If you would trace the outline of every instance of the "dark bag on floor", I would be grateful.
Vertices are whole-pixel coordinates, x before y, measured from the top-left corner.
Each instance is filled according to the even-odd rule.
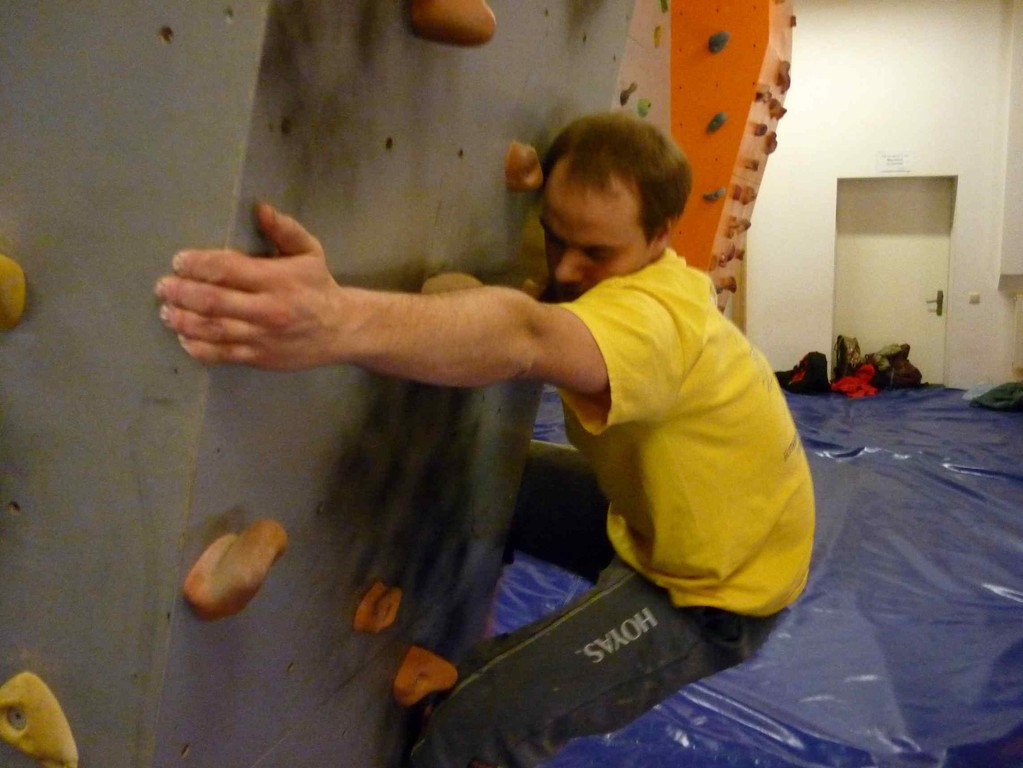
[[[904,343],[900,345],[889,345],[877,352],[867,356],[865,361],[874,365],[876,372],[870,383],[879,389],[910,388],[921,386],[922,374],[909,360],[910,345]]]
[[[790,372],[776,372],[776,376],[782,388],[793,393],[804,394],[825,393],[830,391],[826,356],[819,352],[810,352],[802,358],[798,365]]]

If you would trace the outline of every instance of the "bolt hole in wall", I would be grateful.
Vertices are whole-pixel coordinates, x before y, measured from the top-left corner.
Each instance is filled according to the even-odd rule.
[[[159,38],[165,43],[170,44],[173,40],[174,34],[173,29],[169,26],[162,26],[158,32]]]
[[[946,311],[938,311],[937,295],[947,295],[957,178],[951,177],[876,177],[872,178],[839,179],[836,212],[836,256],[834,311],[834,333],[856,337],[863,353],[876,352],[888,344],[910,344],[910,360],[921,372],[926,383],[945,383]]]

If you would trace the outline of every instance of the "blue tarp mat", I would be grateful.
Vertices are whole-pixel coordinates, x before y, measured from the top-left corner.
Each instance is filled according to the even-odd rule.
[[[1004,413],[970,406],[959,389],[929,388],[893,391],[860,400],[834,395],[788,397],[813,470],[818,512],[815,555],[807,588],[761,651],[745,664],[691,685],[618,733],[574,740],[545,768],[679,768],[823,766],[982,768],[1023,767],[1023,413]],[[560,606],[589,587],[584,580],[521,554],[503,573],[491,629],[507,632]],[[565,441],[556,393],[545,392],[535,433],[538,439]]]

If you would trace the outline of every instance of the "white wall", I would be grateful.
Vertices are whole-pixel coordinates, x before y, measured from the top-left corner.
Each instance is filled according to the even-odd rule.
[[[1008,153],[1005,192],[1005,213],[1002,249],[1002,262],[1003,282],[1012,285],[1013,290],[1023,292],[1023,217],[1014,202],[1020,198],[1023,191],[1023,153],[1016,151]],[[1013,39],[1017,42],[1012,49],[1009,125],[1009,147],[1023,147],[1023,0],[1014,0]]]
[[[796,0],[797,25],[793,46],[793,84],[785,102],[788,112],[779,129],[780,146],[768,164],[749,235],[747,328],[751,339],[765,352],[776,370],[789,369],[809,350],[830,353],[832,344],[837,179],[875,176],[878,151],[909,151],[913,175],[959,177],[948,294],[947,385],[964,388],[980,381],[1010,381],[1018,376],[1012,369],[1012,297],[997,289],[1001,265],[1012,44],[1012,0]],[[982,295],[979,305],[967,302],[971,291]]]

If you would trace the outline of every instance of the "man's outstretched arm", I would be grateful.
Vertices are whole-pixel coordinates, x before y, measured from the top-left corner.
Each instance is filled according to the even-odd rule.
[[[320,243],[296,221],[263,204],[256,210],[260,227],[280,252],[277,258],[256,258],[231,250],[186,250],[173,257],[174,274],[160,279],[155,290],[162,301],[160,316],[191,356],[205,363],[240,363],[269,369],[294,370],[336,363],[353,364],[378,372],[441,385],[478,386],[516,378],[543,380],[583,394],[596,394],[608,390],[607,370],[598,347],[583,322],[565,309],[540,303],[520,291],[495,286],[431,295],[378,292],[338,285],[329,272]]]

